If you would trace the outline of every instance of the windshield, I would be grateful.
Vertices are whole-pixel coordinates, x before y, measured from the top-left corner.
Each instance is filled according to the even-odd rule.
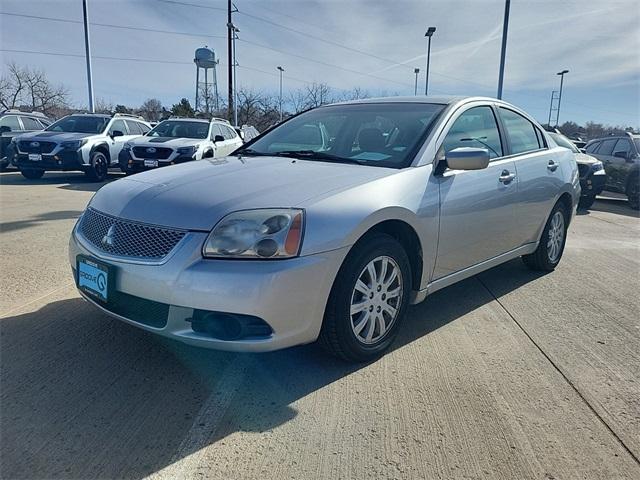
[[[103,132],[111,119],[108,117],[77,115],[72,115],[63,118],[47,127],[46,131],[64,132],[73,133],[81,133],[98,134]]]
[[[188,138],[199,139],[203,139],[207,138],[209,129],[209,123],[207,122],[166,120],[160,123],[147,134],[147,136],[158,137]]]
[[[408,166],[437,115],[445,106],[437,104],[415,103],[366,103],[328,106],[318,108],[302,114],[287,121],[236,152],[251,155],[274,155],[283,154],[318,161],[339,161],[397,168]]]
[[[549,132],[547,132],[559,146],[569,149],[575,153],[580,153],[577,147],[566,137],[560,134]]]

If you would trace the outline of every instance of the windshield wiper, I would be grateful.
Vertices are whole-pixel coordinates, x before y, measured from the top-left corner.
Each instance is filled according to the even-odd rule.
[[[313,159],[330,162],[341,163],[349,163],[361,165],[364,165],[366,162],[351,158],[334,155],[323,152],[319,152],[311,150],[293,150],[291,151],[285,151],[275,152],[271,155],[278,156],[283,156],[301,159]]]
[[[245,149],[239,150],[234,153],[235,156],[244,156],[242,155],[251,156],[269,156],[273,155],[269,153],[259,152],[258,151],[249,148]]]

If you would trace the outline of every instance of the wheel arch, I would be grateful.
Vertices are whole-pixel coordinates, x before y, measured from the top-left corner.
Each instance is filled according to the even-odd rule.
[[[111,163],[111,159],[110,150],[108,144],[104,142],[102,142],[95,145],[90,149],[89,156],[90,157],[97,151],[98,151],[102,153],[106,156],[109,163],[110,164]]]

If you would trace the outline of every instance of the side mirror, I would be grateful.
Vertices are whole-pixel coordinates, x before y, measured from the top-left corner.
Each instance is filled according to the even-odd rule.
[[[617,151],[613,153],[613,156],[619,158],[627,160],[629,157],[629,156],[628,152],[624,151]]]
[[[115,130],[111,132],[111,138],[121,137],[125,135],[124,134],[122,131],[118,130]]]
[[[488,149],[467,147],[458,147],[446,153],[445,158],[448,168],[456,170],[478,170],[487,168],[490,158]]]
[[[223,142],[225,140],[223,136],[221,135],[215,135],[214,139],[214,143]]]

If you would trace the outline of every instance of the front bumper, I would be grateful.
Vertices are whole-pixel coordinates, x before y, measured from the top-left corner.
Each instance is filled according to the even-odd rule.
[[[123,167],[125,167],[129,173],[136,173],[172,165],[186,162],[194,160],[193,156],[186,156],[180,155],[176,156],[172,155],[169,159],[157,159],[158,165],[155,167],[149,167],[144,165],[144,159],[140,159],[132,156],[130,152],[122,149],[119,155],[119,164]]]
[[[28,159],[28,154],[24,153],[18,152],[14,158],[13,164],[21,169],[67,170],[81,170],[87,165],[84,165],[82,155],[80,150],[63,150],[54,154],[42,154],[40,161],[32,161]]]
[[[99,304],[89,298],[85,298],[116,318],[149,331],[196,346],[225,350],[255,352],[275,350],[315,341],[319,334],[326,304],[334,279],[348,251],[348,247],[319,254],[284,260],[265,261],[261,260],[224,260],[202,259],[200,251],[207,234],[203,232],[189,232],[164,263],[157,265],[134,263],[108,257],[97,251],[74,231],[69,244],[69,259],[75,275],[77,255],[84,255],[96,258],[115,267],[114,291],[169,306],[165,325],[156,327],[126,318],[111,311],[109,305]],[[193,330],[190,322],[196,309],[253,316],[265,321],[274,330],[270,336],[237,340],[221,340]]]
[[[595,172],[590,172],[586,175],[580,179],[581,191],[581,197],[589,197],[593,196],[598,195],[602,192],[605,186],[606,182],[606,175],[603,169]]]

